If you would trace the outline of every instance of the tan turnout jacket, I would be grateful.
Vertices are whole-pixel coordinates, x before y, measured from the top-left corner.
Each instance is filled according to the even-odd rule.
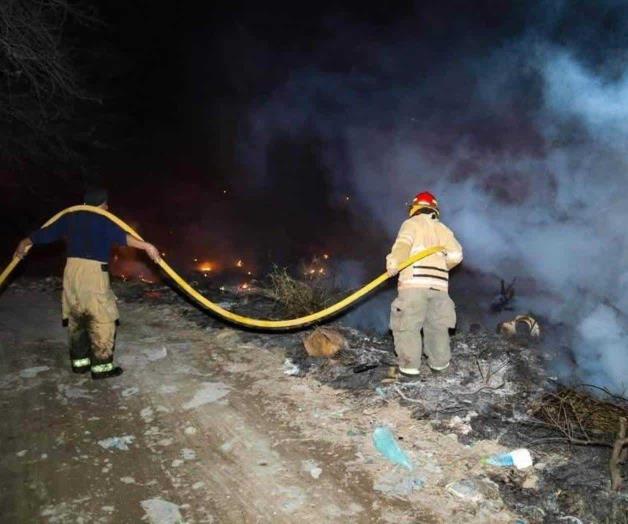
[[[462,248],[451,230],[437,219],[427,214],[418,214],[403,222],[391,251],[386,258],[387,269],[395,268],[408,257],[428,248],[436,246],[444,246],[445,252],[432,255],[419,261],[399,273],[398,289],[415,288],[430,288],[444,291],[448,291],[449,270],[459,264],[463,257]]]

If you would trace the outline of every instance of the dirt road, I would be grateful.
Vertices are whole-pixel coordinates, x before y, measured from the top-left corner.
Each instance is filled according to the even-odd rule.
[[[202,329],[179,315],[187,306],[120,304],[123,322],[117,341],[117,360],[126,370],[118,379],[97,382],[69,372],[64,328],[60,324],[57,294],[50,291],[14,286],[0,295],[0,407],[3,419],[0,429],[0,511],[2,523],[45,522],[126,523],[239,522],[514,522],[516,517],[504,509],[498,494],[487,487],[475,502],[451,494],[450,483],[482,475],[479,458],[500,448],[488,441],[471,447],[460,444],[455,436],[434,432],[429,423],[411,419],[408,410],[393,402],[363,398],[323,386],[312,380],[284,375],[284,351],[269,340],[265,348],[256,347],[238,332],[228,327]],[[380,456],[371,443],[372,429],[379,424],[392,425],[416,463],[414,472],[401,473]]]

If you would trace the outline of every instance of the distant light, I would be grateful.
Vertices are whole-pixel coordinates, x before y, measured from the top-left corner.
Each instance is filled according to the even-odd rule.
[[[244,265],[242,260],[240,258],[236,263],[236,267],[240,268]]]

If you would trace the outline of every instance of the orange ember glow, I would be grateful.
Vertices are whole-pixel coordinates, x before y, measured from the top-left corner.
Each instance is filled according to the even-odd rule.
[[[197,265],[197,271],[204,273],[207,273],[213,271],[214,267],[211,263],[207,262],[203,262]]]
[[[244,264],[242,260],[240,258],[236,263],[236,267],[241,268],[242,268]]]

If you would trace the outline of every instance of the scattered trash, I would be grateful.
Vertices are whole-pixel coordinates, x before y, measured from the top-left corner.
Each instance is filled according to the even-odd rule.
[[[583,524],[583,521],[576,517],[567,515],[568,516],[562,516],[557,518],[557,520],[562,522],[565,521],[569,523],[570,524]]]
[[[24,369],[19,372],[19,376],[22,378],[33,378],[37,376],[38,374],[46,371],[50,369],[48,366],[37,366],[39,367],[35,367]]]
[[[316,462],[312,460],[306,460],[301,462],[302,470],[310,474],[311,478],[318,479],[322,472],[322,468],[320,468]]]
[[[486,498],[491,499],[499,498],[499,488],[495,482],[484,478],[472,478],[470,479],[463,479],[449,483],[446,487],[447,491],[457,497],[472,502],[478,502]]]
[[[497,455],[483,459],[482,463],[502,467],[514,467],[518,469],[524,469],[532,466],[533,460],[529,450],[523,448],[517,449],[510,452]]]
[[[204,382],[190,401],[183,405],[183,408],[187,410],[199,407],[209,403],[215,402],[227,396],[229,392],[229,387],[225,384],[221,382]]]
[[[536,338],[540,337],[541,333],[540,326],[534,318],[528,315],[518,315],[513,320],[502,322],[497,325],[497,333],[507,336],[523,335]]]
[[[164,345],[160,348],[151,349],[145,352],[147,359],[152,362],[166,358],[168,354],[167,349]]]
[[[301,371],[298,365],[294,363],[291,359],[287,358],[284,362],[283,369],[284,367],[284,374],[290,376],[297,376],[299,375]]]
[[[378,396],[383,399],[386,399],[388,396],[388,389],[380,386],[379,386],[375,388],[375,391]]]
[[[126,398],[127,397],[137,394],[139,392],[139,388],[137,387],[131,387],[124,389],[121,393],[122,396]]]
[[[188,448],[184,448],[181,453],[182,456],[184,460],[194,460],[196,457],[196,452],[193,450]]]
[[[151,407],[145,407],[147,408],[143,408],[140,412],[140,415],[144,421],[146,423],[150,423],[153,419],[153,415],[154,413]]]
[[[347,342],[344,336],[337,331],[329,328],[320,327],[316,329],[311,333],[304,337],[303,342],[308,355],[312,357],[324,357],[328,358],[333,356],[341,350],[347,347]]]
[[[406,453],[398,445],[394,435],[388,427],[380,426],[375,429],[372,437],[375,448],[394,464],[400,465],[410,470],[414,469],[412,463]]]
[[[175,504],[159,498],[155,498],[141,501],[141,505],[146,514],[147,517],[150,524],[183,524],[183,519],[179,510],[179,506]]]
[[[116,449],[125,451],[129,449],[128,445],[132,444],[135,439],[135,437],[131,435],[127,435],[120,437],[111,437],[97,442],[102,447],[109,450]]]
[[[379,477],[375,482],[373,486],[374,489],[385,494],[400,497],[408,497],[413,491],[421,489],[425,483],[425,477],[408,472],[404,473],[397,471],[391,471]]]
[[[377,362],[376,364],[364,364],[356,366],[353,369],[353,373],[362,373],[376,368],[380,366]]]

